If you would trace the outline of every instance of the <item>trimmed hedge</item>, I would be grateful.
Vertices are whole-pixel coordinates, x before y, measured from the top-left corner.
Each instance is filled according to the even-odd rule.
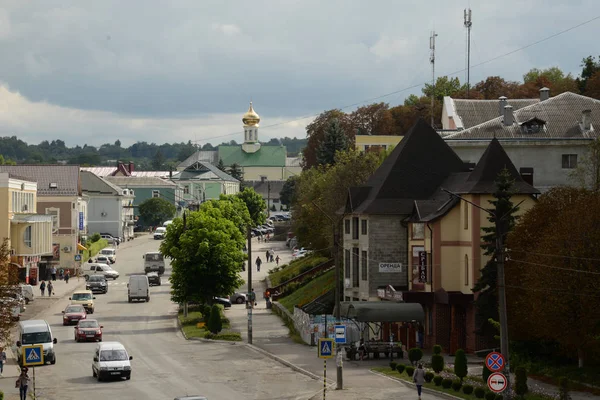
[[[228,331],[230,332],[223,332],[218,334],[214,334],[210,332],[207,332],[204,337],[206,339],[216,340],[235,341],[240,341],[242,340],[241,335],[239,332],[234,332]]]
[[[445,378],[444,378],[442,382],[442,387],[446,389],[447,389],[451,388],[453,381],[451,379]],[[488,400],[487,398],[486,400]]]
[[[404,364],[397,364],[396,369],[401,375],[404,371],[406,367]]]
[[[459,392],[462,386],[462,381],[461,383],[460,379],[457,379],[453,381],[451,386],[454,391]]]
[[[441,376],[438,375],[433,378],[434,385],[435,384],[437,386],[441,386],[444,378]]]
[[[481,399],[483,399],[485,395],[485,390],[481,387],[476,387],[474,390],[474,394],[476,398]]]
[[[395,371],[396,369],[397,363],[395,362],[390,362],[389,365],[392,371]]]
[[[432,382],[433,378],[434,378],[434,374],[433,373],[428,371],[428,372],[425,373],[425,381],[429,383]]]
[[[495,400],[496,396],[496,394],[490,391],[487,391],[485,395],[485,400]]]
[[[465,385],[462,388],[463,393],[469,395],[473,393],[474,389],[475,388],[471,385],[467,385],[469,384]]]
[[[405,372],[406,370],[406,374],[410,377],[412,377],[414,373],[415,369],[413,366],[407,366]]]

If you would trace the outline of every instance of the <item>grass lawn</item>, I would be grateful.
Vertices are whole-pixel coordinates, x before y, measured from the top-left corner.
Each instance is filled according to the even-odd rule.
[[[278,271],[269,274],[269,278],[272,286],[276,286],[283,282],[295,277],[309,269],[317,266],[328,260],[328,258],[316,255],[309,255],[292,261],[288,264],[282,265]],[[278,269],[276,267],[272,269]]]
[[[293,313],[294,306],[303,306],[321,295],[335,288],[335,271],[331,270],[320,276],[312,280],[289,295],[278,300],[280,304],[281,304],[289,311]]]
[[[222,330],[218,335],[213,335],[204,327],[198,328],[197,325],[199,322],[203,322],[203,317],[201,311],[188,311],[188,316],[187,318],[183,316],[183,312],[181,309],[178,315],[178,317],[184,333],[188,339],[193,338],[209,338],[219,340],[241,341],[241,333],[229,331],[230,327],[230,321],[222,315]]]
[[[568,377],[571,381],[571,386],[572,390],[585,391],[592,393],[596,395],[600,395],[600,389],[594,389],[581,384],[581,383],[590,384],[596,386],[600,385],[600,367],[596,366],[590,366],[579,368],[575,365],[568,365],[560,366],[548,364],[536,363],[532,363],[528,365],[524,365],[527,370],[530,371],[529,375],[534,378],[547,383],[557,384],[560,376]]]

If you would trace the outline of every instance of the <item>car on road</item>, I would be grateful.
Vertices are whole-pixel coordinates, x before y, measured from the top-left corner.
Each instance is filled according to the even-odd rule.
[[[128,302],[130,303],[134,300],[143,300],[149,303],[150,299],[149,285],[150,286],[148,277],[145,275],[131,275],[129,279],[129,283],[127,284],[128,292]]]
[[[116,249],[112,248],[103,248],[99,253],[99,254],[107,257],[110,262],[110,263],[114,264],[116,261]]]
[[[57,339],[53,337],[50,325],[44,320],[29,320],[19,322],[17,334],[18,341],[16,343],[17,347],[32,345],[42,345],[44,354],[44,363],[49,363],[53,365],[56,363],[56,354],[54,350],[54,345],[57,344]],[[17,353],[17,361],[19,365],[23,366],[22,353],[23,353],[20,349]]]
[[[149,252],[145,253],[142,257],[144,261],[144,273],[152,272],[156,272],[160,275],[164,274],[165,268],[165,264],[163,255],[158,250],[153,252]]]
[[[177,397],[173,400],[208,400],[206,397],[202,396],[187,396],[187,395],[183,397]]]
[[[98,321],[94,319],[86,319],[84,320],[80,320],[74,328],[74,339],[76,342],[85,341],[95,341],[102,342],[102,332],[103,326],[99,325]]]
[[[87,280],[86,285],[86,290],[90,290],[93,293],[102,293],[106,294],[108,291],[108,284],[105,276],[100,274],[90,275]]]
[[[91,275],[98,274],[104,275],[107,279],[109,278],[115,280],[119,277],[119,272],[115,270],[109,265],[106,263],[85,263],[83,270],[84,278],[87,280]]]
[[[231,301],[229,299],[225,298],[218,297],[214,297],[213,299],[213,303],[218,304],[220,304],[224,306],[224,308],[230,308],[232,305]]]
[[[78,290],[73,293],[69,299],[72,305],[82,305],[85,309],[87,314],[93,314],[95,305],[94,304],[95,297],[93,295],[92,291],[88,290]]]
[[[131,361],[133,357],[129,356],[124,346],[119,342],[105,342],[97,345],[92,362],[93,377],[97,378],[100,381],[111,378],[124,378],[128,380],[131,378]]]
[[[150,272],[145,275],[148,277],[148,281],[150,286],[161,286],[161,279],[157,272]]]
[[[237,293],[234,293],[230,296],[229,297],[230,302],[233,303],[240,304],[244,304],[246,301],[247,297],[246,293],[241,293],[235,292]]]
[[[101,238],[106,240],[108,244],[114,245],[118,245],[120,243],[120,239],[112,236],[111,234],[105,233],[101,233]]]
[[[166,228],[164,227],[157,227],[154,233],[154,238],[155,240],[159,240],[164,239],[164,238],[166,234]]]
[[[74,324],[72,323],[77,323],[82,320],[86,319],[87,315],[85,308],[81,305],[69,305],[62,311],[63,317],[63,326]]]

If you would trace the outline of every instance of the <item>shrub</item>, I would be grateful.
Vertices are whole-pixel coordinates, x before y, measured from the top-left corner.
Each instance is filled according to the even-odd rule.
[[[222,329],[222,325],[220,309],[219,305],[214,304],[210,311],[210,315],[209,319],[207,323],[207,328],[210,332],[214,334],[218,334]]]
[[[527,373],[525,368],[521,366],[520,366],[516,368],[515,373],[515,391],[517,395],[522,396],[526,394],[528,390],[527,381]]]
[[[439,374],[440,372],[444,370],[444,364],[445,364],[443,356],[440,354],[433,354],[431,360],[431,367],[435,372]]]
[[[0,393],[0,400],[4,400],[4,394],[1,390]]]
[[[207,304],[205,304],[201,306],[201,312],[203,317],[203,321],[207,324],[210,318],[211,306]]]
[[[455,375],[459,378],[461,383],[468,373],[467,358],[465,353],[463,349],[458,349],[455,354],[455,360],[454,371]]]
[[[406,374],[410,377],[412,377],[414,373],[415,369],[413,366],[407,366],[405,370]]]
[[[570,382],[568,378],[564,377],[560,377],[559,380],[559,397],[558,395],[559,400],[571,400],[570,391]]]
[[[467,384],[462,387],[463,394],[469,395],[473,393],[474,389],[475,388],[471,385]]]
[[[397,364],[396,369],[401,375],[404,371],[406,367],[404,364]]]
[[[453,381],[451,386],[454,391],[459,392],[462,386],[462,381],[461,383],[460,379],[457,379]]]
[[[433,381],[436,386],[441,386],[443,379],[443,377],[438,375],[436,376],[434,376]]]
[[[474,390],[475,397],[479,399],[483,399],[485,395],[485,390],[481,387],[476,387]]]
[[[232,341],[240,341],[242,340],[241,335],[239,332],[225,332],[218,334],[214,334],[210,332],[206,332],[204,336],[205,339],[219,340]]]
[[[422,359],[423,355],[423,351],[421,349],[417,348],[413,348],[409,350],[408,355],[409,359],[414,366],[418,361]]]
[[[453,381],[451,379],[445,378],[444,378],[442,382],[442,387],[448,389],[452,386]]]
[[[426,372],[425,375],[425,381],[429,383],[433,380],[434,376],[435,375],[431,372]]]
[[[390,362],[389,365],[393,372],[394,371],[396,370],[397,363],[395,362]]]
[[[486,391],[485,396],[485,400],[495,400],[496,394],[490,391]]]
[[[98,242],[101,238],[101,237],[100,233],[99,233],[95,232],[97,233],[92,234],[88,240],[89,241],[92,243]]]
[[[433,354],[441,354],[442,350],[442,347],[439,345],[434,345],[433,348]]]

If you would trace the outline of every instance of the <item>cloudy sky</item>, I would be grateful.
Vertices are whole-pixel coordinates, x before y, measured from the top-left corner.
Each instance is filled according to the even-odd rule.
[[[309,117],[327,109],[346,107],[346,112],[387,93],[397,93],[377,99],[394,105],[402,102],[407,95],[420,92],[420,88],[404,89],[430,80],[429,39],[431,29],[437,32],[436,76],[464,70],[466,45],[462,10],[470,5],[473,15],[472,42],[472,66],[532,43],[600,15],[599,0],[484,0],[480,1],[456,0],[255,0],[251,1],[233,0],[0,0],[0,136],[16,135],[29,143],[62,138],[68,145],[96,145],[120,139],[124,146],[139,141],[160,143],[193,140],[201,144],[243,139],[241,120],[251,98],[261,118],[260,140],[276,137],[304,137]],[[600,19],[526,49],[471,69],[472,84],[492,74],[519,81],[529,68],[557,66],[577,76],[581,58],[598,53],[597,39]],[[464,80],[464,71],[455,75]]]

